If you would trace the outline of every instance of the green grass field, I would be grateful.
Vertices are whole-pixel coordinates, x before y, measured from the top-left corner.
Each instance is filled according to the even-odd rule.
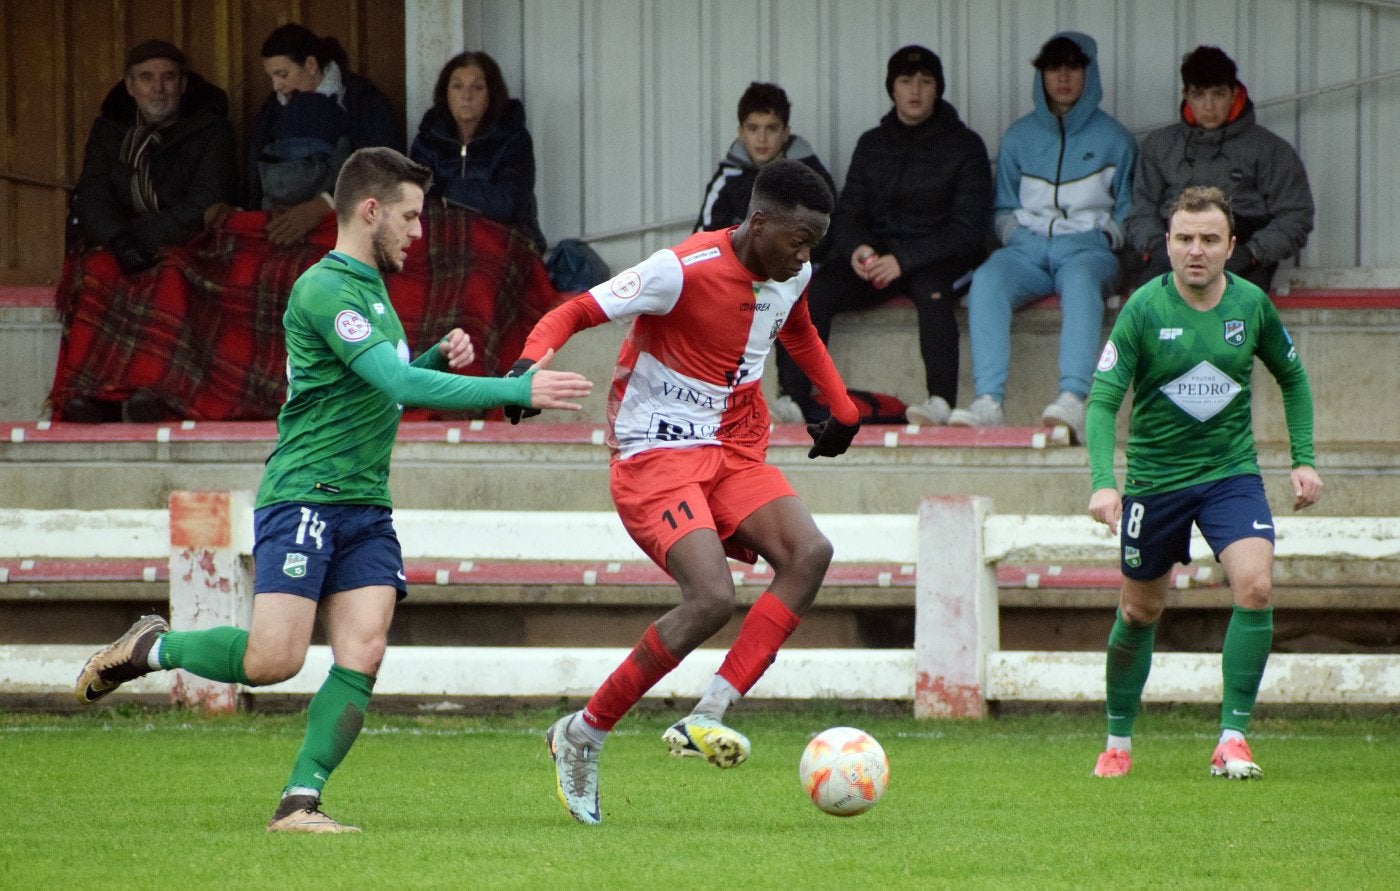
[[[327,789],[326,810],[365,829],[359,836],[277,836],[263,830],[303,732],[301,716],[256,714],[217,718],[124,705],[77,715],[0,714],[0,889],[274,887],[387,888],[875,888],[879,887],[1034,888],[1394,888],[1400,879],[1400,715],[1261,717],[1250,736],[1266,779],[1247,783],[1210,778],[1206,772],[1215,732],[1210,710],[1150,709],[1139,721],[1133,774],[1121,781],[1094,780],[1089,773],[1102,742],[1102,720],[1084,713],[1024,715],[979,722],[930,722],[819,707],[796,711],[739,710],[731,718],[755,743],[751,762],[731,771],[666,757],[658,738],[669,717],[657,711],[633,715],[614,733],[602,755],[603,826],[575,825],[556,800],[541,731],[556,712],[534,711],[495,717],[370,715],[365,732]],[[836,724],[858,725],[879,737],[891,760],[892,783],[883,801],[866,815],[842,820],[822,814],[807,801],[796,780],[797,759],[811,732]]]

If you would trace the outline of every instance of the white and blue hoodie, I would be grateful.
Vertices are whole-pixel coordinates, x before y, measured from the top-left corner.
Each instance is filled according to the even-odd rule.
[[[1072,39],[1089,56],[1083,95],[1061,120],[1048,107],[1041,71],[1035,70],[1032,88],[1035,110],[1014,122],[1002,136],[997,162],[994,222],[999,241],[1006,245],[1018,226],[1046,238],[1095,230],[1106,232],[1113,250],[1124,245],[1123,223],[1131,206],[1131,181],[1137,149],[1133,136],[1122,124],[1098,107],[1102,97],[1096,42],[1089,35],[1066,31],[1054,36]]]

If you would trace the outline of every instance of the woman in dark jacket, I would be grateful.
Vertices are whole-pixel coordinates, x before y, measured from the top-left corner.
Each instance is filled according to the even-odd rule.
[[[334,37],[321,38],[301,25],[290,23],[273,30],[264,43],[260,52],[273,89],[252,123],[248,178],[248,207],[269,210],[268,239],[279,245],[300,242],[331,210],[330,194],[341,163],[356,149],[378,145],[402,150],[403,136],[389,98],[367,79],[348,70],[346,53]]]
[[[410,158],[431,168],[434,178],[429,195],[478,212],[491,219],[525,229],[541,252],[546,243],[539,226],[534,192],[535,168],[532,139],[525,125],[525,113],[520,100],[510,98],[498,65],[486,52],[463,52],[449,60],[440,72],[433,93],[433,105],[425,114],[410,150]]]

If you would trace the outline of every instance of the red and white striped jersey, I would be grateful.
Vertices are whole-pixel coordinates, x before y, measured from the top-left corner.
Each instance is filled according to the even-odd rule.
[[[549,347],[560,347],[573,332],[605,320],[632,323],[622,346],[608,398],[609,445],[621,459],[652,449],[722,445],[755,452],[760,459],[766,450],[770,418],[760,387],[766,359],[779,332],[797,360],[825,392],[846,392],[815,332],[802,297],[813,272],[809,263],[788,281],[758,280],[734,253],[730,230],[697,233],[673,248],[661,250],[573,301],[589,301],[597,307],[563,305],[541,320],[526,343],[524,355],[537,358]],[[838,399],[837,417],[853,424],[858,415],[848,399]],[[812,362],[814,347],[821,361]]]

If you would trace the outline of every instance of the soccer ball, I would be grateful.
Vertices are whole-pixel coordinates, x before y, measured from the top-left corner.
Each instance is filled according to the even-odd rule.
[[[818,733],[806,746],[799,763],[799,780],[814,804],[822,811],[837,816],[854,816],[869,810],[879,801],[889,784],[889,768],[887,756],[879,743],[871,735],[853,727],[833,727]]]

